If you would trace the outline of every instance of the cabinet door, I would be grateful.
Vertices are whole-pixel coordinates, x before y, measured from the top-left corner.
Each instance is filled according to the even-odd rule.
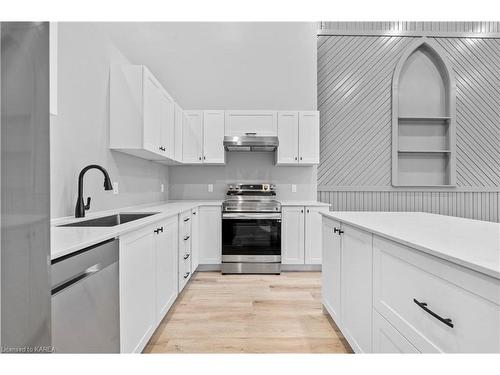
[[[278,113],[278,128],[279,146],[277,150],[277,164],[298,164],[298,152],[299,154],[298,145],[298,112],[289,112],[282,111]]]
[[[225,152],[223,144],[224,136],[224,111],[204,111],[203,120],[203,163],[220,164],[224,164],[225,160]]]
[[[304,247],[304,207],[282,207],[282,264],[304,264],[305,260]]]
[[[191,214],[191,259],[192,273],[194,273],[198,267],[199,263],[199,212],[198,208],[193,208]]]
[[[162,147],[161,152],[167,157],[171,159],[174,157],[175,149],[174,150],[175,138],[175,104],[172,98],[168,94],[165,90],[160,90],[160,127],[161,139],[160,146]]]
[[[315,111],[301,111],[299,114],[299,164],[319,164],[319,112]]]
[[[230,111],[225,111],[225,135],[232,136],[240,136],[245,135],[248,133],[254,133],[261,136],[277,136],[277,112],[273,111],[243,110],[232,110]]]
[[[156,153],[161,154],[160,149],[161,132],[160,127],[160,87],[157,81],[146,69],[144,74],[143,89],[143,146],[145,149]]]
[[[341,236],[333,231],[336,228],[340,228],[340,223],[336,221],[327,218],[323,218],[322,233],[323,262],[322,267],[322,298],[323,304],[332,317],[339,326],[341,322]]]
[[[177,265],[178,243],[178,227],[177,216],[164,222],[158,223],[158,228],[163,228],[155,237],[155,250],[156,278],[156,324],[158,325],[166,314],[174,302],[177,296],[178,284],[178,269]]]
[[[203,206],[199,208],[199,264],[221,264],[221,239],[222,235],[221,230],[221,206]]]
[[[156,301],[155,294],[155,243],[153,227],[148,227],[123,236],[120,239],[119,279],[120,291],[120,351],[126,353],[141,352],[154,331],[156,319],[155,312]]]
[[[185,111],[187,120],[183,125],[183,163],[197,164],[202,163],[202,151],[203,129],[203,111]]]
[[[174,157],[174,161],[182,162],[183,152],[183,124],[185,120],[184,121],[185,116],[183,112],[181,107],[175,102],[175,113],[174,117],[175,123],[175,131],[174,129],[175,134]]]
[[[373,353],[419,353],[419,351],[409,342],[384,318],[375,310],[373,310]]]
[[[321,230],[322,226],[322,216],[319,212],[328,212],[328,207],[305,207],[305,264],[322,264],[322,234]]]
[[[345,232],[341,235],[342,239],[341,266],[341,310],[343,332],[355,352],[371,352],[372,337],[372,236],[370,233],[342,224],[342,230]]]

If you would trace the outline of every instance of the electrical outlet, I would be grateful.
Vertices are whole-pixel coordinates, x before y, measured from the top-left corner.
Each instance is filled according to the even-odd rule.
[[[208,192],[213,192],[213,184],[208,184]]]
[[[113,182],[113,194],[117,195],[118,193],[119,195],[119,183],[117,182]]]
[[[297,188],[296,184],[292,184],[291,187],[291,189],[292,193],[296,193],[297,192]]]
[[[164,193],[164,184],[162,183],[160,187],[161,193]]]

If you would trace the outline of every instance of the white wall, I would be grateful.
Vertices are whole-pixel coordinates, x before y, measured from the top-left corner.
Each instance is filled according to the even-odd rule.
[[[316,200],[317,191],[316,186],[316,167],[278,167],[274,165],[274,153],[252,153],[235,152],[226,154],[226,166],[176,166],[169,169],[170,182],[169,199],[224,199],[226,184],[233,183],[269,182],[277,184],[278,198],[286,200]],[[291,184],[297,184],[297,193],[291,193]],[[214,184],[214,189],[213,193],[208,193],[208,184]]]
[[[133,63],[146,64],[183,108],[188,109],[292,109],[316,110],[317,43],[317,23],[295,22],[236,22],[164,22],[162,23],[106,23],[102,25],[114,42]]]
[[[108,38],[99,24],[87,23],[59,23],[58,34],[58,116],[51,116],[51,217],[73,216],[77,193],[77,181],[80,170],[88,164],[99,164],[107,169],[113,181],[119,181],[120,194],[116,195],[103,190],[103,175],[98,171],[87,171],[84,187],[84,195],[92,197],[91,211],[96,211],[158,201],[167,199],[167,193],[160,193],[160,183],[168,184],[168,168],[155,163],[108,150],[109,128],[109,66],[113,63],[128,63],[128,60]]]
[[[315,110],[317,106],[317,91],[316,87],[317,23],[225,23],[215,22],[211,23],[109,23],[102,25],[112,39],[133,63],[146,64],[184,109],[274,109]],[[169,168],[170,181],[169,199],[222,199],[226,183],[241,182],[271,182],[278,184],[278,190],[283,199],[316,199],[316,167],[274,167],[274,154],[241,154],[227,153],[227,166],[190,166]],[[214,183],[214,193],[207,193],[207,183]],[[290,193],[290,184],[297,184],[297,193]]]

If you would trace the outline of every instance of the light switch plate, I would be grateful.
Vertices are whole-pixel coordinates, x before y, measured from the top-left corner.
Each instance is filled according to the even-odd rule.
[[[292,193],[296,193],[297,192],[297,188],[296,184],[292,184],[291,187],[291,189]]]
[[[119,183],[117,182],[113,182],[113,194],[117,195],[118,193],[119,195]]]
[[[162,183],[160,187],[160,190],[162,194],[164,191],[164,184]]]
[[[213,192],[213,184],[208,184],[208,192]]]

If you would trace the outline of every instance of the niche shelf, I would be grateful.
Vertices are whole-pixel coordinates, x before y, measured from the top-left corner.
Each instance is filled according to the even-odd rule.
[[[439,45],[431,39],[423,37],[411,44],[403,54],[397,65],[393,77],[392,90],[392,186],[455,187],[455,82],[453,72]]]

